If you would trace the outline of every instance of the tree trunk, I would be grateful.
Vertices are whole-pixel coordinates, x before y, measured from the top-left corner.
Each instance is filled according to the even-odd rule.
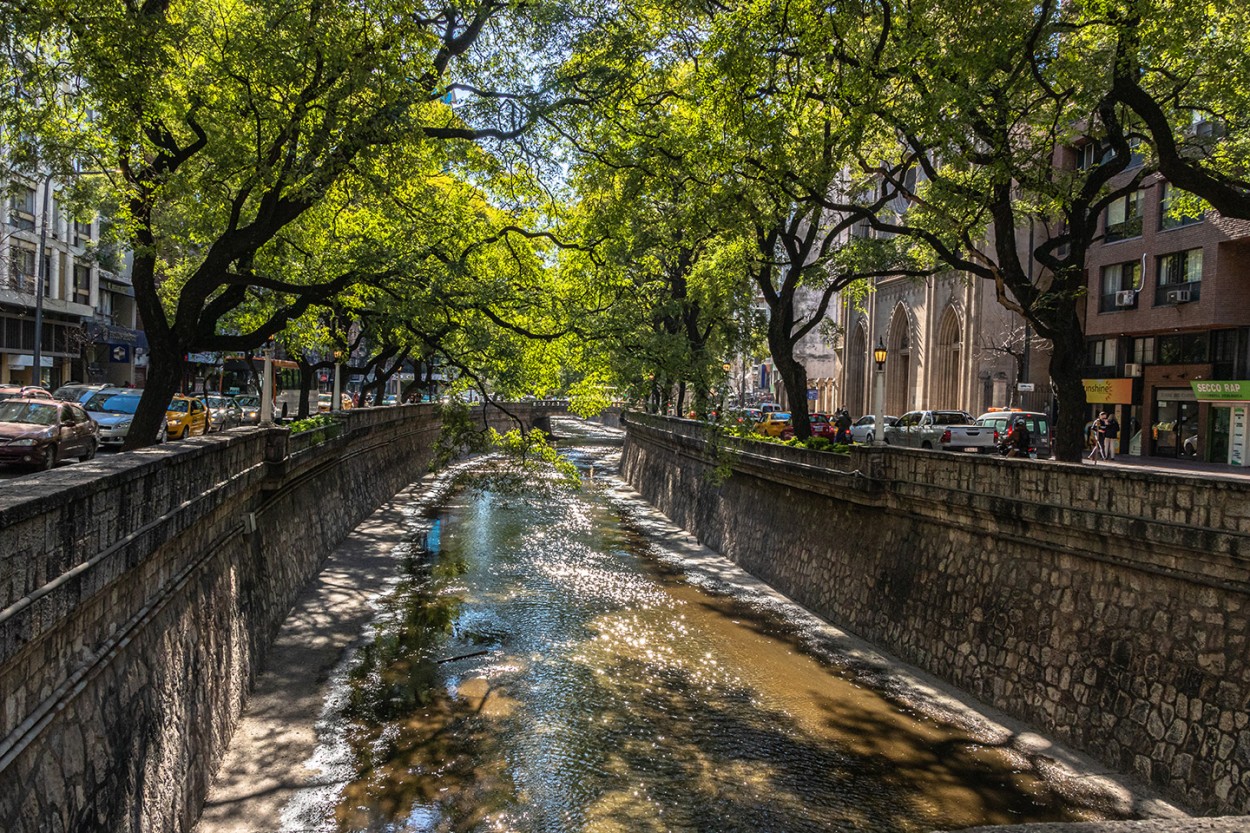
[[[793,347],[788,332],[783,332],[782,323],[788,316],[779,315],[774,310],[769,324],[768,337],[769,348],[774,361],[777,373],[781,376],[789,402],[792,424],[795,437],[803,441],[811,437],[811,429],[806,395],[807,387],[807,377],[805,367],[793,357]]]
[[[297,361],[300,370],[299,385],[300,392],[296,418],[301,420],[309,417],[309,403],[315,372],[310,363],[301,357]]]
[[[124,448],[128,450],[145,447],[155,444],[163,433],[167,407],[180,388],[184,369],[184,351],[171,344],[152,344],[145,385],[138,409],[127,433]]]
[[[1085,442],[1084,432],[1086,400],[1082,377],[1086,356],[1085,344],[1080,327],[1076,326],[1056,333],[1052,341],[1052,350],[1050,362],[1050,374],[1058,392],[1058,413],[1056,417],[1054,446],[1056,458],[1061,461],[1078,462],[1082,459]]]
[[[686,382],[684,380],[679,383],[676,403],[674,415],[680,417],[685,417]]]

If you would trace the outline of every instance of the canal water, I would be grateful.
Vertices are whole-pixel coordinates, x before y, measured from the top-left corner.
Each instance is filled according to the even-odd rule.
[[[505,831],[557,833],[829,831],[925,831],[985,824],[1106,818],[1061,782],[1039,777],[1025,757],[1001,747],[973,722],[921,704],[905,684],[837,649],[807,612],[760,590],[728,564],[687,556],[697,550],[681,535],[653,527],[614,475],[620,448],[592,435],[562,452],[585,474],[580,488],[564,488],[552,477],[492,478],[480,467],[428,506],[413,507],[411,544],[400,553],[401,577],[381,604],[373,636],[341,669],[319,731],[321,745],[314,762],[332,787],[307,789],[284,813],[285,829],[305,831]]]

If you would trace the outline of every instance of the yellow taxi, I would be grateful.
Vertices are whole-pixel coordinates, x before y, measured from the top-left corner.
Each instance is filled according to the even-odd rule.
[[[757,433],[777,438],[784,431],[792,425],[790,412],[775,411],[762,414],[760,420],[755,423],[753,430]]]
[[[200,400],[178,394],[173,397],[166,414],[168,439],[179,439],[198,434],[207,434],[211,426],[209,414],[205,404]]]

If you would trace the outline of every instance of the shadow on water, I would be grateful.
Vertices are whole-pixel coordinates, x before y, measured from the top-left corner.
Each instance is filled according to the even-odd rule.
[[[888,833],[1034,821],[1076,821],[1100,817],[1056,792],[1021,761],[957,728],[912,713],[907,704],[818,659],[797,628],[771,612],[684,583],[679,570],[654,560],[649,540],[591,488],[561,495],[493,494],[479,483],[442,513],[425,550],[411,555],[371,644],[351,672],[352,692],[344,714],[357,777],[344,788],[334,816],[339,831],[689,831],[693,833],[860,831]],[[569,454],[584,469],[604,463],[606,448],[580,447]]]

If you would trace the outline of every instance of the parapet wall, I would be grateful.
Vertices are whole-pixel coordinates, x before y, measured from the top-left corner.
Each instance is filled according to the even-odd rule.
[[[699,423],[629,413],[622,472],[642,495],[709,546],[822,616],[1114,767],[1134,774],[1195,812],[1247,814],[1250,808],[1250,488],[1242,482],[1137,473],[1122,469],[893,449],[836,455],[747,441],[717,440]]]
[[[433,406],[403,406],[346,412],[339,426],[293,437],[283,428],[234,431],[95,460],[8,482],[0,493],[0,828],[7,833],[186,831],[192,827],[268,645],[302,589],[340,540],[384,501],[426,471],[440,426]],[[503,414],[493,410],[484,418],[502,431],[510,426]],[[510,405],[511,412],[532,419],[542,408]]]

